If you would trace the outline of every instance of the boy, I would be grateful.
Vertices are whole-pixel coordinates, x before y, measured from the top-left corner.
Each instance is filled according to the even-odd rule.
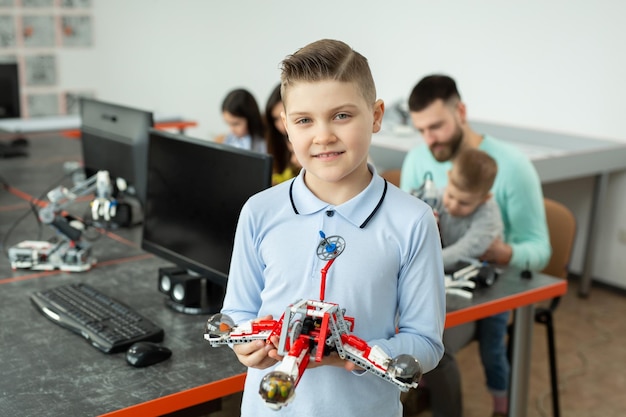
[[[252,197],[242,209],[236,234],[227,290],[222,311],[238,324],[257,318],[279,318],[288,305],[300,299],[317,299],[320,292],[320,271],[325,263],[314,255],[322,232],[345,238],[345,248],[328,271],[325,290],[326,300],[336,303],[355,319],[354,334],[372,345],[378,345],[392,357],[401,353],[415,355],[425,373],[434,368],[443,354],[442,334],[445,316],[445,295],[440,240],[432,210],[424,203],[386,183],[367,162],[371,135],[379,131],[384,111],[384,103],[376,98],[375,85],[366,59],[343,42],[332,40],[320,40],[302,48],[282,61],[281,82],[284,111],[281,115],[296,155],[304,168],[295,179],[279,184]],[[274,345],[256,341],[232,347],[240,362],[248,367],[241,412],[242,417],[287,415],[308,416],[401,416],[400,391],[392,384],[369,373],[364,373],[332,353],[319,363],[312,360],[299,382],[294,400],[278,412],[266,407],[258,395],[260,381],[281,358]]]
[[[435,208],[439,214],[439,222],[442,241],[444,269],[451,267],[458,261],[464,258],[477,258],[481,256],[495,239],[502,236],[503,226],[498,205],[492,197],[490,190],[494,182],[497,171],[497,166],[494,160],[487,154],[477,149],[470,148],[459,153],[455,160],[452,168],[448,173],[448,184],[440,193],[440,197]]]

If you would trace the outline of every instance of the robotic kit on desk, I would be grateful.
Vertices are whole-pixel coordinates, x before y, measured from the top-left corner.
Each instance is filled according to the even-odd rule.
[[[391,359],[379,346],[369,346],[367,342],[351,333],[356,319],[344,315],[345,311],[335,303],[324,301],[326,276],[330,267],[345,248],[345,240],[339,236],[326,237],[320,230],[321,241],[317,248],[317,256],[328,263],[321,269],[320,300],[301,299],[288,306],[279,320],[255,320],[238,325],[227,315],[217,314],[210,317],[207,322],[204,337],[213,347],[228,344],[247,343],[256,340],[263,340],[270,344],[271,337],[279,337],[278,353],[285,357],[274,370],[265,375],[260,384],[259,394],[267,406],[277,410],[294,400],[296,387],[305,371],[310,360],[320,361],[333,350],[343,359],[350,361],[367,371],[395,385],[402,391],[406,391],[417,386],[422,373],[420,364],[413,356],[403,353]]]
[[[447,295],[452,295],[470,299],[473,297],[473,291],[478,288],[487,288],[492,286],[495,282],[499,274],[498,269],[493,265],[474,259],[468,258],[459,261],[453,266],[444,270],[445,286]]]
[[[133,224],[132,219],[141,219],[136,213],[141,210],[135,203],[131,206],[127,203],[121,203],[114,195],[114,189],[107,171],[98,171],[94,176],[78,182],[73,188],[69,189],[63,186],[56,187],[47,193],[49,203],[38,210],[38,220],[43,224],[50,226],[56,233],[55,238],[48,241],[39,241],[27,240],[9,248],[8,254],[12,269],[52,270],[56,269],[68,272],[81,272],[89,270],[96,263],[96,259],[92,256],[92,246],[83,235],[87,225],[85,221],[64,212],[80,198],[95,193],[95,197],[90,203],[90,214],[92,223],[98,227],[105,228],[112,228]]]

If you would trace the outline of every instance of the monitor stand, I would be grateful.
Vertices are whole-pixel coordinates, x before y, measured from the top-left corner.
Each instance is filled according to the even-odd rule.
[[[159,268],[159,281],[158,285],[159,291],[169,295],[165,300],[166,306],[178,312],[192,315],[209,314],[213,314],[217,313],[221,310],[225,292],[225,287],[214,283],[207,275],[199,275],[183,268],[175,267],[167,267],[165,268]]]

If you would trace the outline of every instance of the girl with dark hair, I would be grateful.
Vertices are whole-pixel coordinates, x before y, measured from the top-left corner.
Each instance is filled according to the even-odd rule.
[[[290,143],[282,120],[280,115],[284,108],[281,98],[280,87],[279,83],[271,93],[267,101],[265,109],[266,136],[268,149],[268,153],[273,156],[273,171],[272,182],[274,185],[292,178],[297,175],[301,167],[294,154]]]
[[[222,104],[222,114],[225,122],[228,124],[230,131],[227,135],[216,138],[216,141],[229,145],[258,152],[267,153],[267,145],[265,139],[265,130],[261,114],[257,103],[253,95],[248,91],[244,89],[235,89],[228,93]]]

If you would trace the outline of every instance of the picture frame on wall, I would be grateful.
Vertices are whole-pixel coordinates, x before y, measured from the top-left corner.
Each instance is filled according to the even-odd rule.
[[[57,83],[57,71],[56,56],[53,54],[43,54],[39,55],[29,55],[24,57],[25,70],[24,73],[24,84],[27,86],[55,86]]]
[[[6,14],[8,15],[0,15],[0,49],[5,48],[14,48],[16,45],[16,29],[15,20],[14,16]]]
[[[28,117],[37,117],[52,116],[60,114],[59,97],[58,93],[32,93],[26,95],[26,106]]]
[[[91,16],[85,15],[67,15],[60,17],[61,33],[62,45],[68,47],[87,47],[92,46],[92,21]]]
[[[54,47],[56,44],[55,17],[51,15],[23,15],[22,20],[21,28],[22,44],[28,48],[33,48]]]

